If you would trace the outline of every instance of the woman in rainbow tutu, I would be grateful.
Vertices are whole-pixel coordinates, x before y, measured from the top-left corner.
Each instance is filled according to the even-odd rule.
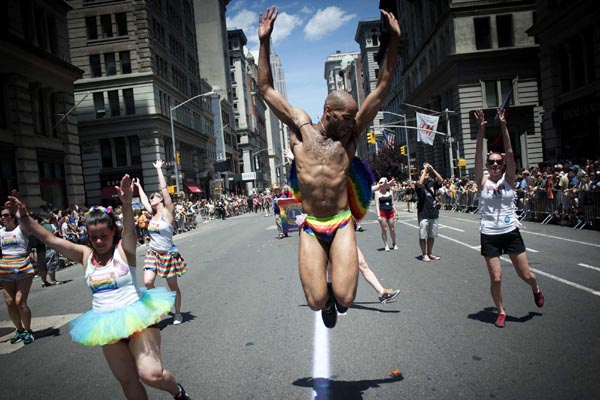
[[[136,237],[132,206],[133,186],[130,176],[125,175],[120,182],[119,197],[122,203],[123,217],[122,232],[117,228],[116,217],[111,208],[95,206],[90,209],[86,218],[89,246],[75,244],[54,236],[29,216],[27,207],[14,192],[7,203],[7,207],[19,220],[22,225],[40,240],[72,260],[83,265],[85,270],[85,280],[92,293],[92,309],[72,321],[70,333],[74,341],[87,346],[102,346],[103,352],[113,374],[121,385],[127,399],[147,399],[147,392],[142,382],[155,388],[168,392],[177,399],[189,399],[188,395],[170,372],[162,368],[160,352],[160,332],[156,324],[161,320],[161,316],[169,311],[174,301],[174,293],[162,288],[149,290],[136,288],[135,266],[136,262]]]

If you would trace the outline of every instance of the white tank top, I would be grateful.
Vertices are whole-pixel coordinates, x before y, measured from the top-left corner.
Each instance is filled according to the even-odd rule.
[[[158,252],[163,253],[167,251],[172,247],[173,243],[173,226],[165,221],[162,217],[157,220],[150,220],[148,230],[150,237],[149,247]]]
[[[519,222],[514,211],[514,203],[515,193],[512,187],[505,180],[505,173],[498,182],[493,182],[488,176],[480,193],[479,202],[481,213],[480,233],[491,235],[501,234],[511,232],[519,226]]]
[[[92,303],[93,311],[100,313],[109,312],[123,307],[132,304],[140,298],[136,285],[135,268],[130,267],[121,257],[117,248],[115,247],[112,260],[106,266],[95,266],[92,261],[92,255],[88,258],[85,275],[86,282],[92,293]]]
[[[9,231],[2,229],[0,235],[1,246],[2,250],[2,254],[6,256],[28,256],[28,239],[22,232],[19,225],[11,231]]]

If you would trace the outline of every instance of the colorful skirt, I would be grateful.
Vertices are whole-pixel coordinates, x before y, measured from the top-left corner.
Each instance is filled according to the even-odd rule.
[[[88,346],[100,346],[115,343],[145,329],[161,320],[161,316],[169,312],[175,301],[175,292],[170,292],[164,287],[150,289],[140,288],[140,299],[130,305],[109,312],[99,313],[90,310],[70,322],[70,332],[73,341]]]
[[[168,278],[179,277],[183,275],[187,272],[188,265],[178,252],[176,247],[174,247],[166,253],[159,253],[151,248],[148,248],[144,262],[144,270],[151,270],[156,272],[159,277],[164,278]]]
[[[16,256],[4,255],[0,260],[0,275],[7,275],[18,274],[29,275],[33,276],[35,273],[34,267],[31,259],[28,255],[26,256]]]

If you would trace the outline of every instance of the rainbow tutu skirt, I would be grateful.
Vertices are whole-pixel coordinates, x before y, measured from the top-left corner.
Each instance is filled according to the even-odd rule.
[[[99,313],[90,310],[70,322],[70,332],[73,341],[88,346],[98,346],[115,343],[145,329],[150,326],[159,322],[162,315],[169,312],[175,301],[175,292],[168,291],[165,287],[159,287],[148,290],[144,288],[139,289],[140,299],[129,305],[109,312]]]

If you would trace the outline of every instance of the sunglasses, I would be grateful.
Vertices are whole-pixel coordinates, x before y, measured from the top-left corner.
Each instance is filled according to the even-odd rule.
[[[0,214],[0,217],[5,218],[9,218],[10,216],[10,214],[6,213],[8,214]]]
[[[504,163],[505,162],[501,159],[488,159],[487,162],[490,165],[496,164],[499,165],[503,165]]]

